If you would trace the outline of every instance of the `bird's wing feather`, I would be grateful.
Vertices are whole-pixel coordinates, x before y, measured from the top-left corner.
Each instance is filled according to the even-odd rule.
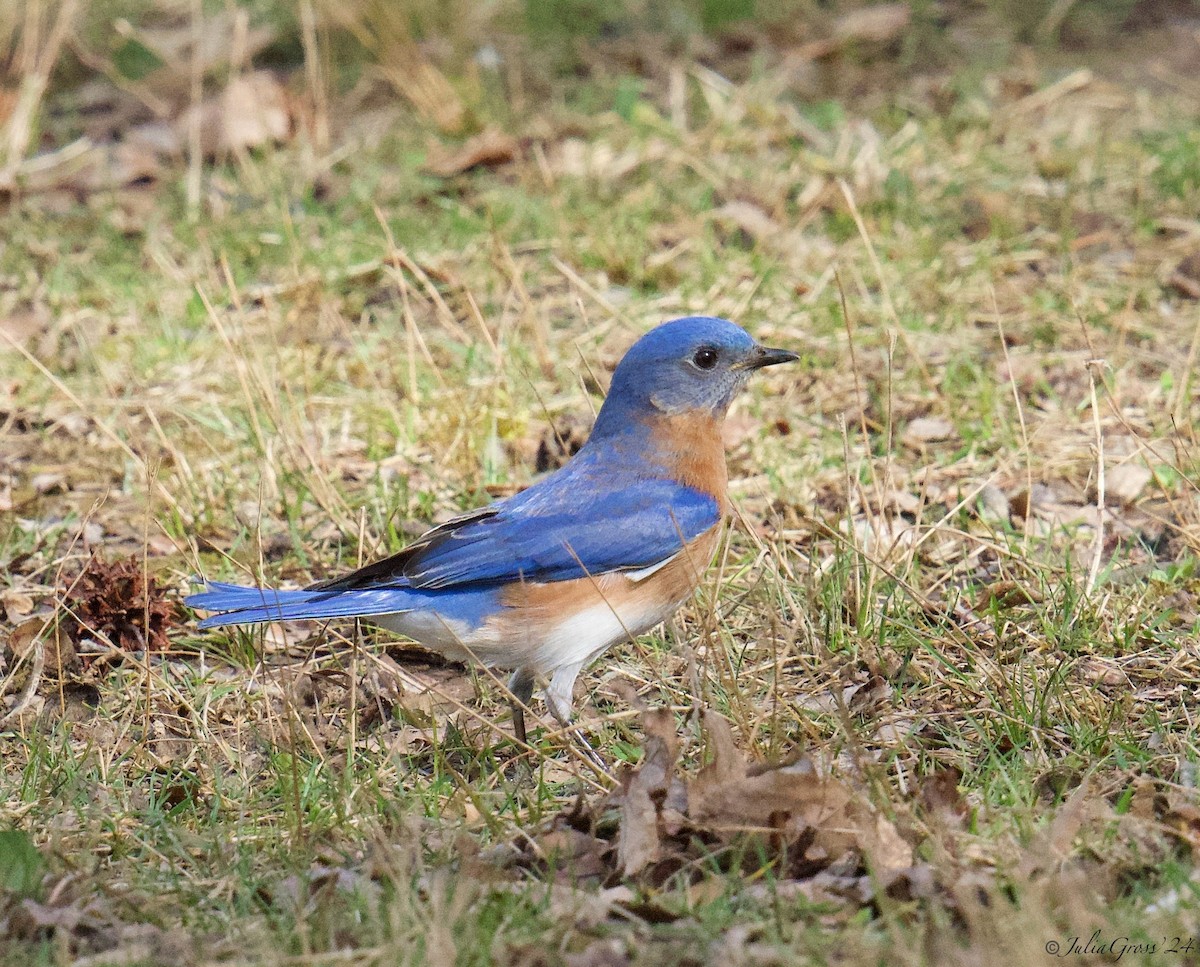
[[[721,509],[713,496],[670,480],[643,477],[622,488],[605,490],[575,479],[568,487],[534,488],[483,510],[440,526],[398,554],[318,587],[323,590],[338,591],[398,584],[421,589],[441,589],[473,584],[490,584],[514,581],[549,582],[648,568],[678,553],[686,544],[720,522]]]
[[[468,525],[496,516],[501,510],[503,503],[496,503],[467,513],[432,528],[398,553],[357,569],[349,574],[310,585],[307,590],[331,590],[335,591],[369,587],[393,583],[403,574],[406,564],[431,546],[455,531]]]

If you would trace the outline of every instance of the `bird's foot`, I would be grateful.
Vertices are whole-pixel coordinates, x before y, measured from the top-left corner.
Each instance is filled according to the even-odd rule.
[[[595,768],[606,775],[609,773],[607,762],[597,753],[588,740],[582,729],[577,726],[570,726],[566,729],[568,735],[580,754]]]

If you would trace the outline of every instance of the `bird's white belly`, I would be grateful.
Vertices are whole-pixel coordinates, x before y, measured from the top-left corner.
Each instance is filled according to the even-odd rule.
[[[372,623],[410,638],[432,651],[456,661],[475,661],[490,665],[500,663],[487,660],[477,649],[481,649],[490,653],[495,648],[495,634],[482,625],[474,628],[467,622],[446,617],[428,610],[415,610],[371,617]]]
[[[574,613],[529,622],[527,630],[526,657],[521,660],[522,665],[544,674],[564,666],[586,664],[613,645],[649,630],[671,616],[683,602],[652,602],[635,600],[627,602],[600,601]],[[511,622],[512,632],[520,634],[520,625]]]

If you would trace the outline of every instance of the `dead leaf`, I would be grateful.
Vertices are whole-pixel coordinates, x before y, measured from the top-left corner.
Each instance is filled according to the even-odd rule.
[[[631,876],[641,871],[659,857],[659,810],[666,797],[678,753],[678,746],[673,717],[669,710],[661,709],[644,714],[646,735],[645,754],[637,769],[624,775],[622,788],[617,798],[622,813],[617,844],[618,863],[624,876]]]
[[[461,174],[476,167],[493,167],[511,162],[515,159],[519,146],[515,138],[491,126],[470,139],[455,151],[431,155],[425,166],[428,172],[438,177],[447,178]]]
[[[841,521],[839,529],[852,533],[856,543],[869,556],[880,562],[901,556],[918,541],[921,535],[921,528],[900,517],[887,517],[880,515],[855,517],[852,521]]]
[[[1057,501],[1054,491],[1049,487],[1040,483],[1034,483],[1032,489],[1023,488],[1012,497],[1010,504],[1011,512],[1015,517],[1026,518],[1031,514],[1046,510],[1054,505]]]
[[[831,56],[854,44],[884,45],[897,40],[908,27],[911,17],[911,9],[908,3],[889,3],[853,10],[837,19],[833,24],[832,36],[803,45],[795,55],[798,59],[823,59]]]
[[[716,220],[730,225],[756,240],[772,237],[780,231],[780,225],[758,206],[746,201],[734,200],[723,205],[712,213]]]
[[[1002,609],[1008,609],[1042,602],[1042,595],[1038,588],[1014,580],[1004,579],[995,581],[982,588],[974,605],[975,611],[984,611],[993,606]]]
[[[911,16],[910,6],[906,3],[890,3],[872,6],[850,11],[835,22],[833,32],[835,37],[840,40],[881,44],[889,42],[899,37],[908,26]]]
[[[34,605],[33,598],[26,592],[18,588],[10,588],[0,592],[0,603],[4,608],[8,622],[14,625],[18,624],[20,620],[32,612]]]
[[[562,824],[537,839],[537,843],[551,869],[563,873],[574,883],[603,876],[610,867],[604,855],[608,846],[587,833]]]
[[[694,825],[720,832],[772,829],[793,838],[803,834],[807,853],[818,855],[827,863],[856,848],[882,869],[896,869],[912,864],[912,851],[886,817],[873,811],[862,797],[841,781],[818,773],[810,760],[802,759],[780,765],[751,768],[737,755],[728,721],[712,712],[705,714],[705,726],[714,760],[687,787],[687,819]]]
[[[951,765],[939,769],[921,781],[918,797],[923,811],[927,819],[942,827],[963,828],[969,811],[968,806],[958,788],[962,778],[961,770]]]
[[[192,124],[199,122],[201,150],[205,157],[213,158],[283,142],[290,137],[293,127],[293,115],[289,98],[281,83],[270,72],[260,71],[235,77],[220,94],[184,111],[176,121],[176,128],[182,142],[187,144]]]
[[[954,425],[947,419],[936,417],[919,417],[909,421],[903,436],[903,443],[915,449],[920,449],[923,444],[948,440],[955,435]]]
[[[74,642],[65,632],[57,614],[46,609],[27,618],[15,627],[9,636],[7,644],[10,655],[19,660],[28,658],[38,670],[38,676],[44,671],[49,680],[56,683],[75,676],[81,668]]]
[[[1095,656],[1089,656],[1081,661],[1078,667],[1081,674],[1092,683],[1113,686],[1130,686],[1130,679],[1114,660]]]
[[[1167,806],[1163,821],[1169,831],[1192,851],[1193,855],[1200,853],[1200,808],[1194,800],[1195,794],[1193,790],[1190,795],[1180,790],[1172,790],[1168,797]]]
[[[1128,462],[1109,468],[1106,473],[1105,483],[1106,498],[1114,498],[1124,505],[1134,504],[1153,477],[1153,472],[1143,464]]]
[[[1169,277],[1168,282],[1179,294],[1191,299],[1200,299],[1200,251],[1191,254],[1182,259]]]
[[[1019,864],[1019,872],[1028,879],[1038,873],[1053,872],[1054,868],[1067,860],[1075,839],[1084,825],[1091,818],[1109,809],[1101,798],[1093,795],[1089,781],[1085,777],[1059,809],[1050,824],[1033,838]]]
[[[51,322],[50,312],[44,305],[38,304],[23,308],[15,309],[4,315],[0,315],[0,354],[12,351],[14,342],[17,346],[25,346],[46,331]]]

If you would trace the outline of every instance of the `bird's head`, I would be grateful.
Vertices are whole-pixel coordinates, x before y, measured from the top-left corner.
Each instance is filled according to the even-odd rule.
[[[631,347],[616,368],[605,405],[598,418],[594,434],[619,429],[618,423],[633,415],[661,413],[669,416],[693,411],[720,418],[755,370],[799,358],[791,351],[762,347],[741,327],[727,320],[710,317],[686,317],[667,322],[648,332]]]

